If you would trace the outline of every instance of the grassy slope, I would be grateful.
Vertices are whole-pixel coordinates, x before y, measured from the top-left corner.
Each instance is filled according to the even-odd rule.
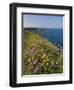
[[[23,65],[24,71],[23,69],[23,74],[29,75],[34,74],[45,74],[58,73],[62,73],[63,71],[63,54],[62,50],[58,48],[49,42],[45,39],[31,32],[25,31],[24,34],[24,44],[23,53],[24,51],[23,56],[24,63]]]

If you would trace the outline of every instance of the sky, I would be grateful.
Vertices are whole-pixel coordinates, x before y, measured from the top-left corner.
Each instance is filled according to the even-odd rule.
[[[58,15],[60,16],[56,15],[42,15],[28,14],[23,14],[23,25],[24,29],[26,27],[31,27],[44,28],[63,28],[63,16]]]

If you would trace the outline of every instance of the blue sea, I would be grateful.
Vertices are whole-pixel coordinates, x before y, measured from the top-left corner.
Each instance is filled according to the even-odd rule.
[[[63,47],[63,29],[51,28],[46,29],[44,28],[31,28],[26,30],[33,32],[46,39],[50,42],[58,47]]]
[[[41,35],[42,37],[47,39],[48,41],[53,43],[54,44],[59,47],[63,47],[63,29],[46,29],[48,30],[43,30],[41,33]]]

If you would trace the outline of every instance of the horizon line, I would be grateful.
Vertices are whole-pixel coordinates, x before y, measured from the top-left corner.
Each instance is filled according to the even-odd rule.
[[[48,28],[42,27],[23,27],[26,28],[38,28],[49,29],[49,28],[52,29],[64,29],[62,28],[56,28],[52,27],[54,28],[46,27]]]

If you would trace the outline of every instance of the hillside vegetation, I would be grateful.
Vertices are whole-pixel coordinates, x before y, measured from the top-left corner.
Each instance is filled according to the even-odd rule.
[[[59,48],[58,48],[55,46],[50,42],[48,42],[48,40],[43,38],[36,34],[32,32],[27,31],[25,30],[23,34],[23,74],[26,75],[42,74],[46,74],[59,73],[63,73],[63,50]]]

